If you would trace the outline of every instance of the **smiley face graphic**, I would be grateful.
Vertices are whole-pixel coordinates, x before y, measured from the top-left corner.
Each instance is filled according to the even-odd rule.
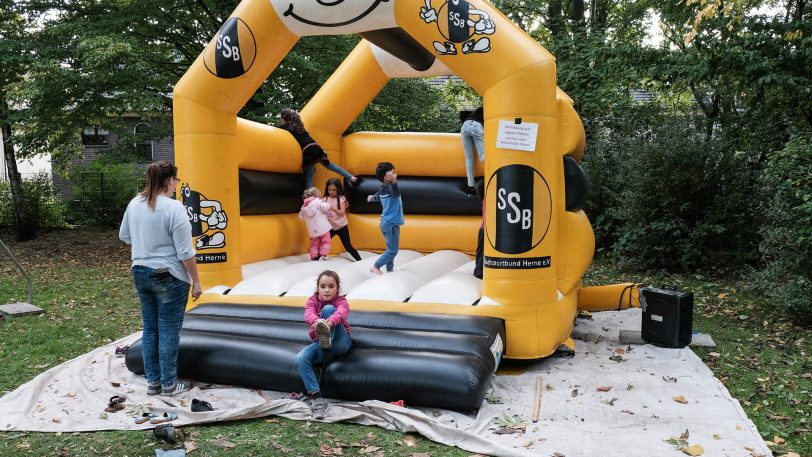
[[[269,0],[279,18],[287,29],[298,36],[334,35],[360,33],[371,30],[379,30],[397,27],[394,11],[395,0]]]
[[[320,0],[294,1],[288,0],[289,3],[283,14],[284,17],[289,17],[301,23],[317,27],[340,27],[349,25],[360,21],[372,13],[382,3],[387,3],[391,0]]]

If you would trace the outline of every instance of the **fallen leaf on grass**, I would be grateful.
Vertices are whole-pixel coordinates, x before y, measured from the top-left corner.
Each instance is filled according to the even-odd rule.
[[[613,387],[614,386],[600,386],[595,389],[599,392],[606,392],[610,391]]]
[[[430,457],[430,454],[428,453],[414,453],[409,457]]]
[[[717,358],[721,356],[721,354],[717,352],[710,352],[709,351],[708,356],[712,357]]]
[[[687,404],[688,402],[688,401],[684,396],[681,395],[671,398],[676,402],[683,404]]]
[[[406,446],[413,447],[415,446],[417,441],[415,436],[413,435],[407,435],[403,438],[403,442]]]
[[[270,419],[266,419],[265,422],[268,423],[278,423],[280,422],[278,418],[272,418]]]
[[[704,451],[704,450],[701,445],[697,444],[696,444],[680,449],[682,452],[686,454],[694,457],[703,455]]]
[[[381,449],[380,447],[372,446],[368,446],[364,448],[359,450],[359,453],[364,454],[370,454],[375,452]]]
[[[773,441],[776,445],[783,445],[785,442],[786,441],[782,438],[778,436],[774,436]]]
[[[186,453],[190,453],[197,449],[198,447],[197,443],[194,441],[186,441],[184,444],[184,448]]]
[[[216,439],[212,440],[209,440],[209,443],[213,445],[218,447],[229,448],[233,448],[236,446],[234,443],[224,439]]]
[[[801,456],[797,453],[793,452],[789,452],[789,453],[783,455],[780,457],[799,457]]]

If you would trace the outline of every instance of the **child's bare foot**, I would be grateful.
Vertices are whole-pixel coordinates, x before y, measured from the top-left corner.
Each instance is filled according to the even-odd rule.
[[[368,270],[374,274],[379,275],[383,274],[383,272],[378,268],[374,266],[372,267]]]

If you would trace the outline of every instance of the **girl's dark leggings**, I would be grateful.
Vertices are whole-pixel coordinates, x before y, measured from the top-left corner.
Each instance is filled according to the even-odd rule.
[[[348,226],[345,226],[337,230],[330,230],[330,234],[331,238],[337,234],[346,250],[356,261],[360,261],[361,258],[357,250],[352,246],[349,233]]]

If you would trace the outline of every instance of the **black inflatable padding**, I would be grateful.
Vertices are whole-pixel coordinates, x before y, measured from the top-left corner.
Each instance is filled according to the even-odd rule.
[[[369,328],[358,326],[351,326],[353,345],[357,348],[385,348],[409,350],[422,350],[478,356],[489,349],[492,339],[484,335],[471,335],[410,330]],[[227,318],[212,316],[187,315],[182,328],[186,331],[196,331],[264,338],[298,343],[304,345],[310,343],[306,324],[302,322],[291,322],[238,318]]]
[[[391,328],[489,336],[491,338],[496,334],[500,334],[504,341],[504,324],[501,319],[462,315],[381,312],[362,311],[352,311],[349,319],[351,327],[358,326],[380,328]],[[210,302],[198,306],[188,311],[187,315],[225,316],[284,321],[304,323],[304,309],[300,308],[284,306],[262,306],[247,304],[237,304]]]
[[[327,397],[359,401],[374,399],[385,401],[404,400],[408,405],[427,406],[468,412],[480,407],[497,363],[490,349],[498,337],[504,342],[504,324],[501,319],[486,317],[351,311],[353,347],[347,354],[331,362],[322,375],[322,392]],[[281,391],[303,391],[295,356],[309,343],[301,309],[281,306],[208,303],[199,306],[187,313],[181,333],[178,366],[179,376],[204,382],[252,387]],[[140,375],[144,371],[139,340],[129,348],[125,361],[128,369]]]
[[[482,208],[480,199],[474,194],[467,194],[465,178],[398,176],[398,185],[401,195],[405,214],[438,215],[481,215]],[[367,196],[378,191],[381,184],[374,176],[362,176],[357,185],[346,188],[349,204],[352,212],[358,214],[381,214],[381,203],[367,202]]]
[[[401,28],[390,28],[369,31],[360,33],[361,36],[370,42],[406,63],[416,71],[426,71],[432,66],[435,60],[435,56],[424,48],[424,47]]]
[[[585,173],[575,159],[569,156],[564,156],[564,170],[566,211],[577,211],[581,209],[585,203],[588,195],[588,182]]]
[[[240,215],[264,215],[298,213],[302,204],[302,195],[304,187],[304,179],[302,173],[282,173],[261,171],[245,169],[239,169]]]

